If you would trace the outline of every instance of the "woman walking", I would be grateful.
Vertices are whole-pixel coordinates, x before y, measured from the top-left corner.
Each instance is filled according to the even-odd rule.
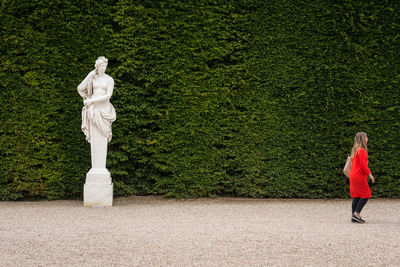
[[[368,167],[368,161],[367,146],[368,138],[366,132],[360,132],[356,134],[354,141],[354,145],[351,152],[352,164],[351,170],[349,175],[350,185],[350,192],[352,199],[352,215],[351,222],[364,223],[366,221],[362,219],[360,215],[361,211],[371,196],[371,190],[368,185],[367,176],[369,176],[373,184],[375,180],[370,171]]]

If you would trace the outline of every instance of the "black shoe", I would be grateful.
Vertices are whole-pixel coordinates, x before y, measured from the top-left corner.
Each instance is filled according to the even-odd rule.
[[[352,218],[352,222],[363,223],[365,223],[365,219],[364,221],[361,217],[359,218],[357,218],[353,213]]]

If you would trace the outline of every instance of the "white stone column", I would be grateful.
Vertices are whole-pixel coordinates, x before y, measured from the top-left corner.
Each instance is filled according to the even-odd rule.
[[[113,196],[113,184],[111,178],[110,172],[106,169],[107,147],[108,143],[106,135],[105,137],[94,124],[90,123],[91,147],[91,155],[92,167],[89,171],[86,176],[86,182],[84,186],[84,206],[112,206]]]

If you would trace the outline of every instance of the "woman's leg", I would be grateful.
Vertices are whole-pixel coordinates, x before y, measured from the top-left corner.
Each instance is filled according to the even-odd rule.
[[[359,214],[367,202],[368,200],[368,198],[360,198],[360,200],[359,200],[355,209],[355,212]]]
[[[357,206],[359,202],[360,198],[353,198],[352,205],[352,216],[356,210]]]

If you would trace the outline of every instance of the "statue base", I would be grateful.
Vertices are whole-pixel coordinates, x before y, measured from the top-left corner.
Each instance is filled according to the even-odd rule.
[[[93,168],[86,174],[86,182],[84,186],[84,206],[91,207],[107,207],[112,206],[113,198],[113,184],[111,181],[111,176],[108,170],[104,168],[105,169],[97,169]]]

